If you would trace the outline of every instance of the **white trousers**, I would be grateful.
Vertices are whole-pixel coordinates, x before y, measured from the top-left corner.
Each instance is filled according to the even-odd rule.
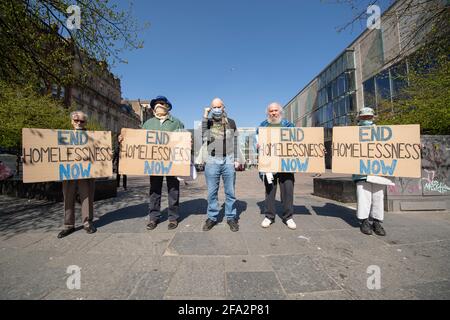
[[[383,221],[384,217],[384,190],[385,186],[383,185],[371,183],[365,181],[361,181],[356,183],[357,189],[357,215],[358,219],[368,219],[370,215],[374,219],[378,220]]]

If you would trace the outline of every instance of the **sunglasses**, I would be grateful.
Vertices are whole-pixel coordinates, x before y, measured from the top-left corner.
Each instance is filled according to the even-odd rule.
[[[73,119],[74,122],[81,123],[85,123],[85,120]]]

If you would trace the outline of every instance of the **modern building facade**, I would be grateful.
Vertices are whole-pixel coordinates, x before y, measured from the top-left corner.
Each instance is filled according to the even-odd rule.
[[[245,164],[250,165],[257,165],[258,161],[258,157],[256,147],[256,128],[248,127],[250,128],[238,128],[238,149],[241,153],[241,157],[245,160]]]
[[[446,1],[438,0],[397,0],[381,16],[381,27],[377,29],[367,29],[313,79],[292,99],[284,107],[285,117],[300,127],[324,127],[325,145],[328,150],[331,146],[332,130],[333,126],[343,126],[354,125],[357,112],[364,107],[373,107],[376,111],[383,101],[391,102],[398,97],[401,89],[407,85],[407,76],[410,65],[407,57],[425,42],[425,37],[430,31],[435,13],[446,5]],[[330,167],[330,158],[331,152],[327,152],[327,167]]]

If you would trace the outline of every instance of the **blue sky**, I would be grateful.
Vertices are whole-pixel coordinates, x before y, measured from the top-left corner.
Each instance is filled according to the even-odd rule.
[[[129,99],[149,99],[157,95],[166,95],[174,106],[172,114],[184,122],[186,128],[193,128],[194,121],[201,120],[203,109],[216,96],[224,100],[229,116],[234,119],[239,127],[255,127],[265,118],[265,108],[271,101],[277,101],[284,105],[290,100],[333,59],[363,31],[365,24],[357,22],[350,28],[340,33],[335,29],[350,21],[355,13],[347,4],[337,4],[332,0],[220,0],[166,0],[162,1],[134,0],[133,14],[140,22],[149,21],[151,26],[139,35],[144,41],[144,49],[127,52],[122,56],[129,62],[114,67],[112,71],[121,78],[122,97]],[[379,3],[383,12],[390,1],[386,0]],[[361,9],[369,1],[360,1]]]

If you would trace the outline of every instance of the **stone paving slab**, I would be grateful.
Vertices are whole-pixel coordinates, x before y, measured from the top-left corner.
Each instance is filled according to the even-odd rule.
[[[431,241],[450,239],[450,227],[448,224],[442,225],[439,224],[433,225],[421,223],[417,225],[408,227],[400,227],[393,230],[387,233],[386,237],[381,239],[391,245],[400,244],[417,243]]]
[[[248,253],[248,251],[243,240],[242,233],[235,233],[229,232],[215,233],[209,232],[181,232],[176,234],[169,246],[165,254],[168,255],[182,255],[215,256],[244,255]]]
[[[221,211],[220,223],[207,233],[201,230],[206,217],[206,188],[202,174],[197,182],[181,185],[180,212],[181,220],[178,229],[167,231],[167,197],[164,189],[162,200],[163,218],[155,230],[149,231],[145,229],[148,204],[148,178],[129,178],[129,190],[120,189],[116,198],[97,201],[94,207],[97,233],[90,235],[80,230],[63,239],[56,238],[62,224],[62,204],[0,196],[0,298],[7,299],[253,299],[288,299],[293,300],[338,299],[450,299],[450,212],[387,213],[384,225],[388,235],[384,237],[362,235],[356,222],[355,204],[341,204],[335,201],[312,196],[312,178],[308,175],[301,175],[296,179],[294,219],[298,230],[289,230],[278,216],[276,222],[267,229],[261,227],[264,190],[262,185],[255,177],[255,172],[239,172],[237,178],[238,204],[240,232],[231,233]],[[68,290],[66,281],[69,275],[66,271],[71,264],[81,267],[81,290]],[[381,288],[372,290],[367,287],[369,266],[378,266],[380,270]],[[82,222],[78,204],[76,208],[77,226]],[[282,212],[281,203],[277,203],[278,215]],[[219,198],[223,204],[223,186]]]
[[[0,248],[25,248],[29,246],[33,245],[47,238],[51,238],[49,233],[20,233],[22,234],[10,235],[12,234],[5,235],[0,238]]]
[[[171,272],[148,271],[146,272],[130,272],[125,275],[118,284],[118,288],[116,292],[112,297],[118,299],[141,300],[159,300],[163,299],[164,295],[167,290],[173,275]]]
[[[107,241],[103,241],[95,245],[91,246],[87,252],[92,253],[112,254],[135,255],[162,255],[166,249],[170,241],[173,237],[175,233],[117,233],[109,236]]]
[[[286,296],[274,272],[228,272],[226,276],[227,294],[227,298],[233,300],[276,300],[285,299]]]
[[[175,273],[177,270],[183,259],[182,257],[178,256],[140,256],[134,263],[131,267],[129,271],[138,272],[162,272]]]
[[[111,299],[109,294],[102,294],[98,292],[93,291],[89,292],[85,290],[77,290],[75,289],[71,290],[65,289],[58,289],[53,291],[46,295],[43,299],[46,300],[102,300]]]
[[[416,298],[422,300],[447,300],[450,295],[450,281],[446,280],[444,281],[422,283],[405,288],[405,289],[413,292],[415,297]]]
[[[314,263],[310,257],[304,255],[302,256],[274,256],[270,257],[274,269],[283,287],[287,294],[322,291],[338,290],[341,289],[332,278],[327,275],[323,268],[319,265]]]
[[[70,235],[70,237],[66,237],[61,239],[56,238],[59,230],[54,233],[46,233],[44,237],[40,240],[27,246],[27,249],[40,251],[41,250],[51,250],[59,253],[80,252],[87,251],[91,248],[97,245],[110,238],[111,234],[97,233],[87,235],[84,230],[79,230]]]
[[[224,258],[212,257],[185,257],[181,263],[173,277],[169,287],[166,292],[166,296],[176,297],[174,296],[184,297],[188,296],[197,297],[225,297]]]
[[[51,251],[46,252],[42,251],[40,252],[28,251],[14,256],[14,260],[7,261],[1,264],[0,281],[0,299],[42,299],[51,291],[65,286],[66,280],[66,269],[58,268],[49,268],[46,264],[53,254]]]
[[[276,232],[269,229],[261,232],[248,232],[243,234],[243,237],[247,245],[250,255],[261,255],[284,254],[302,254],[311,252],[311,248],[306,239],[300,238],[294,231],[290,230],[286,232]]]
[[[343,290],[338,290],[340,291],[335,291],[315,292],[311,292],[295,294],[289,294],[287,297],[288,300],[353,300],[353,297],[347,292]]]
[[[270,261],[268,257],[248,255],[241,256],[230,256],[225,258],[225,272],[245,272],[266,271],[274,271]]]

